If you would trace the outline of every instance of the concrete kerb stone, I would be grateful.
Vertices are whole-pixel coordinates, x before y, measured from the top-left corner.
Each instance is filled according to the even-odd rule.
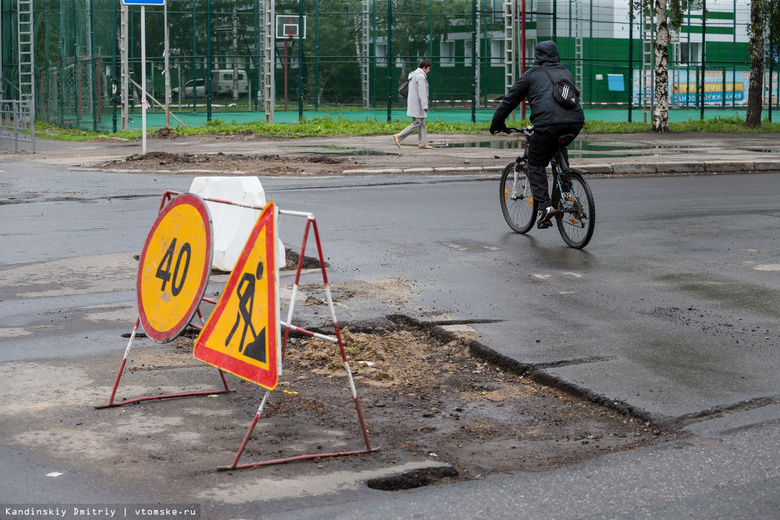
[[[654,163],[618,163],[613,165],[613,174],[653,174],[657,173],[656,164]]]
[[[612,174],[614,170],[612,164],[602,163],[604,164],[591,164],[585,165],[581,167],[575,165],[574,168],[583,170],[589,174]]]
[[[753,163],[755,171],[780,171],[780,161],[754,161]]]
[[[664,162],[660,163],[656,163],[656,169],[657,173],[677,174],[678,173],[700,173],[705,171],[705,164],[702,162]]]
[[[710,162],[704,162],[706,172],[729,172],[752,171],[754,170],[754,163],[751,161],[714,161]]]

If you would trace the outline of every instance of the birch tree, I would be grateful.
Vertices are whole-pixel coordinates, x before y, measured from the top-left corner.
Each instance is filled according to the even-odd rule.
[[[750,36],[749,51],[751,66],[748,96],[748,102],[745,125],[749,127],[760,127],[763,104],[763,84],[765,73],[765,65],[764,61],[766,44],[768,40],[770,50],[769,59],[777,61],[777,56],[780,37],[780,10],[776,0],[753,0],[751,4],[749,32]],[[771,104],[772,96],[771,87],[772,83],[770,78],[770,92],[769,99]]]
[[[669,68],[668,64],[669,28],[679,29],[682,24],[684,13],[688,8],[702,6],[706,14],[706,0],[632,0],[635,9],[639,9],[647,11],[651,10],[655,11],[656,25],[656,35],[654,47],[656,65],[655,74],[655,107],[653,117],[653,130],[657,132],[665,132],[669,130]]]

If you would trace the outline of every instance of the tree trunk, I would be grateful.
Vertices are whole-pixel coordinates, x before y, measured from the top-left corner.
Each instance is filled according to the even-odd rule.
[[[764,20],[761,1],[755,0],[751,4],[750,40],[749,49],[751,60],[750,82],[748,96],[748,102],[745,125],[749,127],[760,127],[763,99],[764,57]]]
[[[653,130],[657,132],[665,132],[669,131],[668,95],[669,88],[668,52],[669,34],[667,21],[666,0],[656,0],[657,32],[655,46],[656,69],[655,86],[655,106],[653,120]]]

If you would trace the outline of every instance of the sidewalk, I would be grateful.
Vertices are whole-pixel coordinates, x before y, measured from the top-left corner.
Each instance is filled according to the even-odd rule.
[[[434,149],[418,150],[416,137],[412,136],[398,149],[390,135],[287,139],[263,139],[252,136],[186,136],[166,139],[152,138],[147,139],[147,152],[163,152],[185,154],[279,155],[280,160],[306,154],[329,155],[342,159],[341,163],[332,167],[329,174],[495,174],[522,152],[522,144],[515,137],[491,136],[487,132],[483,135],[463,134],[428,134]],[[670,132],[663,134],[650,133],[632,134],[581,134],[569,149],[571,166],[599,175],[761,172],[780,171],[780,136],[773,134],[711,134]],[[104,141],[72,142],[38,139],[38,153],[0,154],[0,162],[27,160],[72,167],[89,167],[101,162],[125,159],[141,152],[141,141],[108,140]],[[159,173],[166,173],[166,167],[160,166]]]

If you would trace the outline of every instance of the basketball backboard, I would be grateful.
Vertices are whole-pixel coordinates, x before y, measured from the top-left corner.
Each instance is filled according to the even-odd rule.
[[[306,38],[306,16],[303,16],[303,26],[301,31],[300,24],[300,17],[296,15],[276,15],[276,39],[293,39]]]

